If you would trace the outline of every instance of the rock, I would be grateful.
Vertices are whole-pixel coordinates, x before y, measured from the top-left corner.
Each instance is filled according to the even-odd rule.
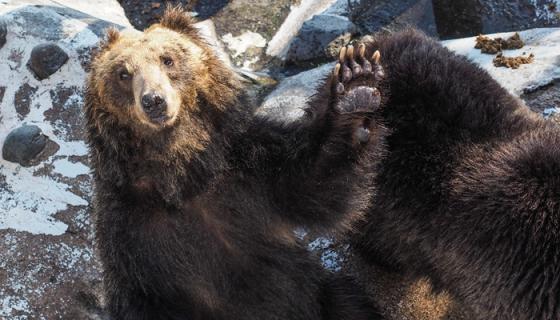
[[[357,32],[357,28],[348,18],[336,15],[323,14],[314,16],[311,20],[306,21],[303,25],[300,31],[291,44],[287,56],[287,61],[299,64],[310,61],[317,61],[322,59],[331,58],[334,56],[332,52],[327,52],[327,48],[333,43],[335,48],[331,51],[335,52],[339,48],[348,43],[352,35]]]
[[[6,138],[2,150],[2,157],[8,161],[18,163],[23,166],[29,166],[34,162],[34,158],[45,148],[49,139],[46,135],[43,134],[40,128],[34,125],[29,126],[24,124],[23,126],[13,130]]]
[[[558,61],[560,61],[560,28],[545,28],[541,29],[532,29],[519,32],[521,39],[525,42],[525,46],[521,49],[504,51],[504,55],[511,57],[534,54],[534,63],[521,65],[518,69],[500,68],[494,66],[493,60],[496,56],[481,53],[479,49],[475,49],[476,37],[444,41],[443,44],[450,49],[460,54],[464,55],[485,69],[504,87],[514,94],[519,96],[526,92],[530,92],[553,83],[554,80],[560,78],[560,68],[558,68]],[[489,35],[490,38],[508,38],[514,34],[513,33],[502,33]]]
[[[48,11],[53,11],[62,14],[67,15],[67,18],[75,19],[79,18],[86,22],[88,26],[99,22],[103,22],[112,25],[117,25],[127,27],[132,26],[126,17],[122,7],[117,0],[90,0],[86,1],[66,0],[10,0],[0,2],[0,14],[11,12],[16,10],[20,11],[20,16],[21,22],[26,23],[27,30],[33,30],[38,32],[43,31],[42,38],[46,38],[53,27],[60,27],[59,20]],[[38,11],[32,9],[38,9],[44,14],[33,14]],[[29,19],[35,20],[35,24],[30,24]],[[51,24],[47,23],[50,19]],[[22,10],[26,8],[31,10]]]
[[[557,79],[549,84],[532,90],[527,90],[520,96],[532,110],[536,112],[541,113],[546,117],[549,117],[557,115],[560,113],[560,79]]]
[[[321,82],[318,80],[325,78],[333,70],[334,62],[320,67],[299,73],[299,74],[283,79],[277,87],[265,99],[257,111],[257,114],[263,115],[284,122],[294,121],[303,115],[303,109],[313,94],[315,94],[317,87]]]
[[[69,57],[60,47],[52,43],[39,44],[32,50],[30,58],[27,65],[34,73],[37,78],[41,80],[45,79],[57,71],[68,61]]]
[[[323,12],[323,14],[330,14],[342,16],[349,17],[350,13],[349,10],[349,3],[352,1],[346,0],[336,0],[332,5]]]
[[[0,0],[0,19],[5,21],[9,27],[8,40],[0,52],[0,93],[3,97],[0,107],[0,148],[11,143],[12,136],[6,141],[11,129],[36,125],[44,133],[37,137],[37,143],[45,144],[42,150],[34,156],[27,167],[0,158],[0,280],[0,319],[106,319],[102,317],[86,316],[74,308],[82,307],[80,296],[87,296],[100,287],[101,269],[94,253],[90,206],[91,200],[91,178],[88,173],[87,147],[83,138],[83,88],[90,55],[108,26],[121,28],[129,25],[117,0],[90,0],[86,1],[64,0]],[[38,80],[26,63],[35,46],[53,42],[69,56],[64,66],[45,80]],[[16,156],[8,152],[7,158],[16,160]]]
[[[6,21],[0,20],[0,49],[3,47],[6,42],[7,30],[7,26],[5,22]]]
[[[558,1],[524,0],[515,1],[505,0],[488,0],[484,1],[474,0],[433,0],[434,11],[437,23],[437,29],[442,39],[459,38],[483,34],[521,30],[543,27],[560,27],[560,8],[557,7]]]
[[[38,89],[37,87],[31,87],[28,83],[24,83],[16,92],[14,98],[14,105],[20,119],[22,119],[29,114],[32,99],[32,95],[36,93]]]
[[[431,0],[403,0],[399,1],[387,0],[361,0],[357,3],[352,5],[350,9],[351,13],[351,19],[360,29],[363,34],[370,34],[383,29],[394,30],[398,30],[409,26],[413,26],[426,32],[428,35],[437,36],[435,18],[433,12]]]

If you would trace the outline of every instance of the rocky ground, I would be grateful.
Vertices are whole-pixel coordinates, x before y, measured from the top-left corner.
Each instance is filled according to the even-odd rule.
[[[2,151],[0,162],[0,319],[102,319],[97,308],[104,303],[99,293],[101,286],[101,269],[95,254],[90,202],[91,188],[86,146],[83,141],[83,87],[91,52],[108,26],[144,28],[160,16],[165,6],[164,1],[109,0],[0,0],[0,144]],[[301,109],[315,89],[316,80],[326,75],[332,68],[331,60],[341,46],[368,33],[413,25],[436,37],[447,38],[468,37],[443,42],[452,50],[465,55],[489,71],[505,88],[526,101],[531,109],[554,121],[560,120],[560,29],[533,29],[519,33],[526,43],[524,48],[506,52],[510,56],[534,53],[535,61],[516,70],[493,67],[493,57],[474,49],[475,37],[480,32],[508,32],[499,36],[506,37],[517,31],[530,28],[560,26],[559,0],[486,1],[466,0],[447,2],[436,0],[350,0],[268,0],[256,2],[251,0],[167,1],[186,5],[201,22],[198,26],[223,59],[251,82],[251,91],[261,104],[260,112],[289,122],[301,115]],[[469,319],[469,310],[444,292],[433,292],[429,281],[410,279],[396,272],[378,267],[367,267],[349,252],[346,244],[298,230],[299,234],[326,267],[336,271],[348,271],[360,277],[389,319]]]

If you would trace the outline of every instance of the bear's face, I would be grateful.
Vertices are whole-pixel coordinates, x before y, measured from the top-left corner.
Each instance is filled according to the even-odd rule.
[[[158,130],[162,128],[172,126],[182,112],[190,112],[189,107],[195,107],[196,93],[196,81],[205,53],[195,42],[190,40],[186,35],[156,24],[144,32],[129,31],[121,34],[114,30],[109,32],[107,44],[98,55],[92,64],[93,78],[90,82],[97,85],[98,96],[104,100],[101,104],[107,112],[112,114],[120,121],[130,125],[144,129]]]

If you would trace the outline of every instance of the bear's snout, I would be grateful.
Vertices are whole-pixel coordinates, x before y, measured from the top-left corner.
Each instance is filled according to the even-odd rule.
[[[152,121],[157,122],[163,122],[168,119],[166,114],[167,108],[167,103],[165,99],[161,95],[157,93],[147,93],[142,96],[141,100],[141,104],[143,109],[146,114]]]

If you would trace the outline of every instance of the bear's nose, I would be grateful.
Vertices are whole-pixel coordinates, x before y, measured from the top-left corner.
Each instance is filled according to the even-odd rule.
[[[141,103],[143,108],[145,112],[150,118],[155,120],[165,115],[167,105],[165,99],[160,96],[159,94],[155,93],[147,93],[142,96]]]

